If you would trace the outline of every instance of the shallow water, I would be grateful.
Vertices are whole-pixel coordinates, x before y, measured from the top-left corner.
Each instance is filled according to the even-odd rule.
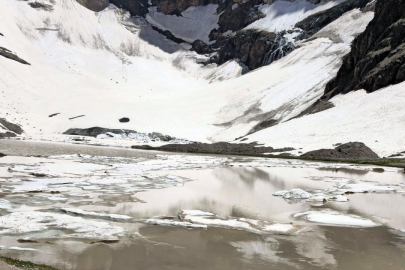
[[[0,158],[0,199],[9,201],[3,208],[0,203],[0,222],[11,213],[25,213],[29,216],[45,210],[59,218],[71,219],[71,224],[64,224],[60,220],[57,226],[49,226],[45,229],[21,233],[0,233],[0,255],[48,264],[63,269],[316,269],[405,269],[405,192],[405,174],[389,167],[382,173],[372,172],[372,167],[353,165],[254,158],[182,155],[121,149],[32,142],[0,140],[0,151],[12,156]],[[228,219],[246,218],[268,222],[291,223],[306,229],[296,233],[275,234],[269,233],[256,233],[224,227],[208,226],[208,229],[190,229],[172,226],[168,227],[146,224],[145,220],[155,216],[177,216],[178,212],[185,209],[192,209],[206,211]],[[396,192],[389,191],[347,194],[348,202],[337,202],[315,203],[304,200],[292,201],[271,195],[276,191],[300,188],[313,194],[333,188],[343,179],[368,184],[394,187]],[[373,228],[327,225],[291,217],[295,213],[327,210],[358,217],[380,225]],[[129,220],[115,220],[105,217],[85,215],[79,216],[60,212],[60,208],[72,208],[95,212],[125,215],[133,218]],[[102,232],[113,233],[117,227],[126,231],[120,235],[112,235],[118,239],[107,243],[105,235],[96,237],[88,232],[88,221],[108,228]],[[83,227],[72,229],[68,225],[77,224]],[[27,228],[26,224],[19,223],[20,228]],[[17,250],[13,247],[28,249],[35,250]],[[35,224],[31,218],[27,224]],[[32,155],[43,157],[26,157]]]

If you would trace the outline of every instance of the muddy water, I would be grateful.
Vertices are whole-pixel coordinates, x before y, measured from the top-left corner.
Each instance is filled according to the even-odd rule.
[[[133,218],[133,222],[102,221],[125,228],[126,232],[116,243],[92,243],[84,238],[60,238],[61,231],[68,234],[69,230],[57,228],[21,234],[0,234],[1,255],[52,265],[61,269],[97,270],[110,269],[124,270],[129,269],[405,269],[405,194],[401,184],[405,183],[404,173],[386,171],[382,173],[372,172],[370,168],[340,165],[330,168],[329,164],[315,164],[300,163],[287,166],[256,159],[230,158],[223,162],[205,166],[206,159],[199,160],[194,166],[183,166],[191,163],[189,156],[178,156],[176,164],[165,155],[159,158],[155,153],[106,148],[4,141],[0,141],[0,152],[15,156],[0,158],[0,199],[8,200],[12,205],[12,209],[0,209],[0,215],[5,216],[13,212],[26,211],[51,210],[67,207],[90,211],[126,215]],[[117,166],[130,165],[140,158],[158,167],[135,173],[133,167],[125,167],[125,173],[134,177],[147,177],[137,184],[122,182],[125,178],[114,169],[109,173],[121,181],[110,185],[91,185],[62,187],[59,194],[30,193],[18,188],[32,182],[32,176],[15,165],[31,164],[33,169],[39,164],[63,165],[63,167],[46,167],[47,180],[57,177],[66,177],[66,168],[81,174],[84,179],[104,171],[88,171],[76,165],[94,165],[107,164]],[[226,228],[191,229],[148,225],[142,221],[155,216],[176,216],[181,209],[195,209],[210,212],[225,217],[229,216],[279,222],[291,222],[307,227],[306,232],[285,235],[259,234]],[[271,195],[277,191],[298,188],[314,193],[334,187],[335,183],[326,180],[340,178],[396,186],[397,192],[349,194],[349,202],[329,202],[320,205],[302,201],[289,201]],[[369,219],[382,225],[377,227],[365,228],[341,226],[328,226],[291,218],[295,212],[328,210],[328,209]],[[115,156],[127,158],[124,163],[103,158],[97,161],[86,159],[21,157],[21,155],[60,155],[77,153],[98,156]],[[162,176],[167,174],[188,180],[165,185],[165,179],[158,184],[144,183],[154,175]],[[149,188],[129,194],[127,189],[116,189],[115,185],[129,187],[128,183]],[[63,197],[65,201],[46,201],[46,196]],[[36,238],[36,243],[21,240],[27,237]],[[73,191],[85,197],[69,196]],[[231,166],[233,161],[247,166]],[[9,248],[14,247],[35,250],[18,250]],[[89,217],[83,217],[89,220],[100,221]]]

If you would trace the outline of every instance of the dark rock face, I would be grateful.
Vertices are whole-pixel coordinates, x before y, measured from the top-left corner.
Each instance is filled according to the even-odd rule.
[[[222,33],[229,31],[237,31],[254,22],[255,21],[265,17],[263,13],[259,11],[257,5],[262,4],[264,0],[252,0],[245,3],[239,3],[237,8],[233,8],[233,3],[238,1],[230,2],[225,10],[221,15],[218,22],[219,28],[218,30]]]
[[[115,5],[124,9],[128,10],[132,16],[145,16],[148,11],[149,3],[148,5],[148,0],[109,0],[109,2]]]
[[[16,134],[21,135],[23,133],[23,129],[18,125],[8,122],[6,119],[2,118],[0,118],[0,123],[7,131],[3,133],[0,133],[0,139],[5,138],[15,137],[18,135]]]
[[[271,147],[258,147],[255,143],[247,144],[235,144],[224,142],[210,144],[204,143],[180,144],[171,144],[165,145],[158,147],[152,147],[147,145],[139,146],[132,146],[131,148],[135,149],[152,150],[166,151],[173,152],[196,153],[215,154],[221,154],[244,155],[261,155],[265,153],[277,152],[290,151],[295,149],[289,148],[275,149]]]
[[[7,155],[0,152],[0,158],[3,157],[7,156]]]
[[[159,11],[167,15],[169,14],[172,15],[181,15],[179,14],[192,6],[201,6],[211,4],[217,4],[221,1],[217,0],[152,0],[152,4],[157,6],[158,11]]]
[[[192,44],[192,50],[198,53],[199,54],[209,54],[213,52],[212,48],[208,45],[202,41],[200,40],[195,40]]]
[[[22,64],[29,65],[31,64],[22,59],[15,54],[13,53],[9,50],[5,48],[1,47],[0,48],[0,56],[2,56],[9,59],[16,61]]]
[[[274,61],[279,59],[293,50],[293,46],[283,39],[282,34],[253,30],[248,30],[244,31],[241,31],[226,40],[224,45],[220,47],[218,54],[218,64],[222,64],[229,60],[237,58],[243,63],[248,66],[250,70],[252,70],[271,63]],[[217,43],[221,44],[221,40]]]
[[[173,41],[179,44],[182,43],[184,43],[187,42],[182,39],[178,38],[172,34],[169,30],[164,30],[164,31],[154,26],[152,26],[152,30],[153,29],[163,35],[168,39]]]
[[[336,78],[329,82],[326,88],[324,99],[330,98],[341,93],[347,93],[354,90],[365,89],[369,92],[374,91],[392,84],[396,84],[405,81],[405,0],[378,0],[375,9],[375,16],[364,32],[355,39],[353,43],[351,52],[344,58],[342,66],[338,73]]]
[[[122,117],[124,118],[120,118],[119,121],[121,123],[126,123],[130,122],[130,119],[126,117]]]
[[[340,145],[334,149],[323,149],[307,152],[299,157],[312,159],[333,160],[366,160],[377,159],[380,157],[363,143],[359,142],[351,142]]]
[[[294,26],[305,31],[303,33],[300,37],[300,39],[305,39],[313,35],[330,23],[337,19],[345,13],[351,10],[358,8],[365,8],[368,3],[373,0],[347,0],[327,10],[314,14],[299,22]]]
[[[2,118],[0,118],[0,124],[10,131],[15,133],[19,135],[21,135],[23,133],[23,129],[20,126],[13,123],[8,122],[6,119]]]
[[[176,139],[177,138],[171,136],[162,134],[157,132],[147,133],[149,134],[141,133],[137,132],[137,131],[125,129],[113,129],[98,127],[93,127],[91,128],[87,128],[81,129],[77,128],[73,128],[66,131],[62,134],[69,135],[74,135],[83,136],[96,137],[99,135],[109,133],[128,135],[131,134],[142,134],[147,135],[150,140],[155,141],[164,141],[166,142],[171,141]]]
[[[97,12],[99,12],[105,9],[109,4],[109,0],[76,0],[78,3],[91,10]]]

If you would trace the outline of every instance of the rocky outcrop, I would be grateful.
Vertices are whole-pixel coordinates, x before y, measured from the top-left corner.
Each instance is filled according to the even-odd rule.
[[[375,10],[375,16],[364,32],[353,41],[351,52],[343,59],[343,64],[334,80],[328,82],[323,99],[328,99],[340,93],[347,93],[354,90],[364,89],[370,92],[374,91],[392,84],[396,84],[405,81],[405,0],[377,0]]]
[[[293,50],[293,45],[289,43],[282,37],[283,33],[276,34],[269,32],[253,30],[247,30],[245,31],[241,31],[231,37],[227,38],[222,46],[221,45],[222,40],[218,40],[217,47],[219,43],[218,58],[217,63],[222,64],[229,60],[237,58],[251,70],[255,69],[264,65],[267,65],[274,61],[279,59]]]
[[[77,128],[73,128],[66,131],[62,134],[69,135],[76,135],[81,136],[96,137],[99,135],[106,135],[109,137],[113,137],[113,135],[123,135],[126,137],[132,137],[137,134],[148,137],[152,141],[165,141],[163,142],[175,141],[177,138],[167,135],[162,134],[157,132],[147,133],[141,133],[133,130],[123,129],[113,129],[98,127],[93,127],[91,128],[87,128],[81,129]]]
[[[167,15],[179,15],[184,11],[190,7],[193,6],[201,6],[211,4],[217,4],[221,1],[217,0],[152,0],[152,5],[156,5],[158,10],[159,11]]]
[[[0,47],[0,56],[2,56],[9,59],[16,61],[22,64],[29,65],[31,64],[22,59],[15,54],[9,50],[3,47]]]
[[[117,6],[118,7],[128,10],[132,16],[145,16],[148,11],[149,3],[148,5],[149,0],[109,0],[109,2]]]
[[[379,157],[378,155],[363,143],[359,142],[351,142],[343,144],[338,146],[334,149],[322,149],[308,152],[300,156],[300,157],[304,158],[322,160],[367,160],[378,159]]]
[[[91,10],[97,12],[99,12],[105,9],[109,4],[109,0],[76,0],[78,3]]]
[[[208,45],[202,41],[197,39],[192,43],[192,47],[191,49],[199,54],[209,54],[213,52],[213,49]]]
[[[6,129],[6,132],[0,133],[0,140],[1,138],[16,137],[17,135],[21,135],[23,133],[23,129],[20,126],[10,122],[3,118],[0,118],[0,125],[4,128],[2,129]]]
[[[32,8],[37,9],[38,9],[46,11],[51,11],[53,10],[53,6],[51,5],[38,2],[30,2],[28,3]]]
[[[314,14],[299,22],[294,26],[303,30],[303,32],[299,38],[301,39],[305,39],[312,36],[324,27],[330,23],[337,19],[345,13],[351,10],[358,8],[362,9],[366,7],[369,3],[369,2],[374,0],[347,0],[327,10]]]
[[[178,144],[169,144],[158,147],[153,147],[146,145],[140,146],[136,145],[131,147],[133,149],[151,150],[155,150],[173,152],[193,153],[216,154],[245,155],[262,155],[265,153],[278,152],[282,152],[294,150],[293,148],[287,148],[277,149],[270,147],[259,146],[255,143],[245,144],[235,144],[224,142],[210,144],[206,143]]]
[[[252,0],[244,3],[240,1],[242,3],[235,3],[231,1],[221,15],[220,15],[218,23],[219,27],[219,32],[224,33],[228,31],[237,31],[254,22],[266,16],[263,13],[259,11],[257,5],[263,4],[263,0]]]

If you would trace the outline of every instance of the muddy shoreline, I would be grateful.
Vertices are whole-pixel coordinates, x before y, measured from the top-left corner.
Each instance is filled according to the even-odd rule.
[[[248,144],[235,144],[222,142],[211,144],[202,143],[184,144],[169,144],[155,147],[148,145],[134,145],[130,148],[138,150],[146,150],[183,153],[222,155],[248,156],[270,158],[293,159],[314,161],[338,162],[371,165],[394,167],[404,168],[405,173],[405,159],[381,158],[365,145],[357,142],[337,145],[335,149],[321,149],[305,153],[299,156],[293,156],[287,152],[296,149],[290,147],[277,149],[270,147],[260,146],[254,143]],[[273,153],[280,153],[278,154],[271,154]]]

